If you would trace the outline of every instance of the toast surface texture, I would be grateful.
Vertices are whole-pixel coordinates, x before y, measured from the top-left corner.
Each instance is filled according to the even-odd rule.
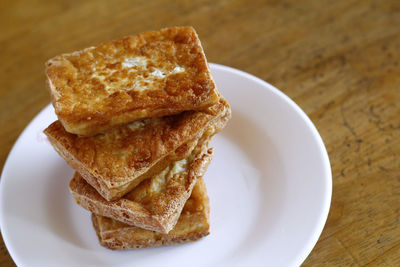
[[[100,215],[92,214],[92,222],[98,238],[101,245],[107,248],[115,250],[130,249],[134,249],[159,246],[164,245],[170,245],[194,241],[209,234],[209,202],[204,183],[201,176],[194,187],[191,195],[184,207],[177,223],[173,229],[168,234],[164,234],[148,230],[143,229],[120,222]]]
[[[194,147],[198,139],[205,135],[212,136],[224,128],[231,115],[230,107],[226,101],[221,97],[218,103],[201,111],[187,111],[180,114],[160,118],[148,119],[113,129],[107,133],[88,137],[81,137],[67,132],[59,121],[54,122],[44,132],[57,152],[92,186],[108,201],[115,200],[127,193],[141,181],[159,172],[171,163],[186,157],[190,152],[190,148]]]
[[[67,132],[73,133],[83,136],[89,136],[98,133],[103,133],[114,126],[128,123],[146,118],[158,117],[176,114],[188,110],[199,110],[212,105],[218,102],[218,93],[210,72],[200,41],[193,27],[173,27],[155,31],[143,33],[112,41],[71,53],[57,56],[46,62],[46,83],[57,115]]]
[[[187,158],[173,163],[158,174],[142,182],[131,191],[120,199],[115,201],[107,201],[76,172],[74,176],[71,180],[69,188],[76,202],[84,208],[96,214],[108,217],[134,226],[163,233],[168,233],[175,225],[183,208],[185,203],[192,193],[193,187],[199,178],[203,176],[212,158],[212,149],[208,149],[208,144],[211,137],[207,137],[198,144]]]

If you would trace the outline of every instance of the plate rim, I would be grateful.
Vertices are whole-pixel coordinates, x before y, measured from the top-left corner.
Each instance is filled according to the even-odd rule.
[[[259,84],[263,87],[266,87],[281,98],[297,112],[311,131],[314,138],[317,142],[321,153],[323,165],[325,173],[324,178],[326,180],[323,209],[318,219],[318,223],[308,241],[303,247],[300,257],[296,261],[295,259],[296,266],[300,266],[309,255],[316,244],[321,235],[327,220],[332,200],[332,172],[329,157],[323,140],[316,127],[312,121],[297,103],[296,103],[288,96],[271,84],[247,72],[231,67],[215,63],[209,63],[211,71],[219,71],[226,72],[243,77]],[[0,214],[3,214],[2,202],[3,196],[2,198],[4,187],[3,178],[10,160],[15,153],[15,149],[17,145],[25,136],[33,122],[50,108],[51,110],[51,103],[49,103],[34,116],[25,127],[12,146],[4,163],[0,178]],[[4,216],[0,216],[0,234],[2,235],[3,241],[8,252],[15,264],[22,265],[22,262],[17,254],[10,246],[8,233],[3,231],[4,220]]]
[[[283,92],[271,84],[254,75],[239,69],[216,63],[209,63],[213,68],[233,73],[251,80],[265,87],[267,87],[274,93],[280,97],[293,108],[300,115],[311,131],[313,136],[318,143],[322,157],[322,161],[324,165],[326,185],[325,189],[323,210],[319,217],[318,224],[308,242],[304,247],[302,255],[296,262],[296,266],[300,266],[305,260],[307,258],[318,241],[326,224],[330,209],[332,198],[333,185],[332,184],[332,171],[328,153],[322,138],[313,122],[299,105]]]

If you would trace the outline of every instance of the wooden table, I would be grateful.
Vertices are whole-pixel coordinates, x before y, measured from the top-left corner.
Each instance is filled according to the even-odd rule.
[[[0,15],[0,82],[0,166],[3,166],[10,149],[23,129],[36,114],[49,103],[49,96],[45,88],[43,69],[46,60],[62,52],[72,51],[107,40],[148,30],[175,25],[192,25],[197,29],[210,62],[215,62],[238,68],[262,78],[277,87],[299,104],[316,125],[326,145],[331,161],[333,176],[333,196],[330,214],[324,230],[316,246],[303,266],[376,266],[400,266],[400,37],[400,1],[356,1],[352,0],[330,1],[227,1],[179,1],[172,3],[165,1],[10,1],[1,4]],[[1,239],[0,244],[0,266],[14,265]]]

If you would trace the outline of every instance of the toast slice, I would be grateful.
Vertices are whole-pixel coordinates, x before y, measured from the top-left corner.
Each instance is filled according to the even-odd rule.
[[[143,229],[120,222],[100,215],[92,214],[92,222],[100,243],[104,247],[115,250],[130,249],[134,249],[177,244],[196,240],[209,234],[209,203],[203,178],[199,178],[198,181],[194,187],[191,195],[184,207],[177,223],[173,229],[168,234],[164,234],[148,230]]]
[[[84,208],[96,214],[108,217],[138,227],[163,233],[168,233],[175,225],[183,208],[185,203],[190,196],[193,188],[199,177],[203,176],[212,158],[212,149],[208,149],[208,144],[211,137],[207,136],[200,140],[189,156],[185,159],[175,162],[153,177],[145,180],[120,199],[115,201],[107,201],[76,172],[71,180],[69,188],[76,202]]]
[[[110,130],[107,134],[101,134],[90,137],[82,137],[66,132],[59,121],[54,122],[44,132],[58,153],[92,186],[108,201],[119,199],[142,181],[158,173],[173,162],[185,158],[190,152],[190,148],[194,147],[198,139],[203,135],[212,136],[222,129],[230,118],[231,112],[228,103],[221,97],[218,103],[202,111],[187,111],[177,115],[145,120]],[[187,152],[178,151],[178,148]]]
[[[46,83],[57,115],[67,132],[87,136],[105,132],[114,126],[128,123],[146,118],[158,117],[176,114],[188,110],[201,110],[218,102],[218,93],[210,72],[200,41],[193,27],[173,27],[156,31],[148,32],[101,44],[96,47],[91,47],[72,53],[59,55],[49,60],[46,64]]]

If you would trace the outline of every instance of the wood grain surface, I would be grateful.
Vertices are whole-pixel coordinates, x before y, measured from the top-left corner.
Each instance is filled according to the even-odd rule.
[[[329,153],[333,175],[333,195],[331,209],[325,228],[317,244],[303,266],[400,266],[400,36],[400,1],[309,0],[301,1],[209,1],[75,1],[22,0],[18,1],[2,1],[0,5],[0,82],[0,166],[3,166],[10,149],[25,126],[50,100],[44,84],[44,61],[60,53],[72,51],[94,44],[127,35],[174,25],[191,25],[195,27],[201,39],[209,61],[235,67],[255,75],[274,85],[294,100],[310,117],[320,132]],[[2,240],[0,240],[0,266],[15,266]]]

